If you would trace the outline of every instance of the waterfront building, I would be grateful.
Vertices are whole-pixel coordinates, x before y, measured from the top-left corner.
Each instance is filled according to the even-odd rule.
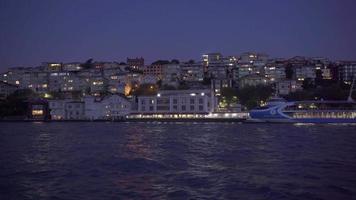
[[[58,99],[60,100],[55,99],[53,100],[48,100],[48,102],[51,118],[53,120],[62,120],[66,119],[66,115],[65,108],[66,108],[65,104],[72,100],[64,100]]]
[[[65,119],[70,120],[81,120],[85,119],[85,106],[84,102],[80,101],[70,101],[65,103]]]
[[[182,114],[206,114],[214,111],[216,103],[216,98],[213,94],[208,88],[204,90],[162,90],[158,92],[156,96],[138,96],[138,108],[137,112],[143,114],[157,114],[161,113]]]
[[[98,97],[88,96],[84,98],[85,106],[85,113],[86,119],[92,120],[117,119],[121,119],[123,118],[131,112],[131,103],[124,95],[120,94],[110,94],[100,97]]]
[[[85,119],[85,105],[83,101],[78,101],[71,99],[56,99],[48,101],[49,111],[52,120],[81,120]]]
[[[28,102],[28,112],[27,116],[29,119],[40,120],[45,120],[49,119],[50,115],[49,113],[48,102],[43,100],[32,100]]]

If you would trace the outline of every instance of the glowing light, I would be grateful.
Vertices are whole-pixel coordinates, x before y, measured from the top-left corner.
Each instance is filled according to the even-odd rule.
[[[32,110],[32,115],[35,116],[43,115],[43,110]]]

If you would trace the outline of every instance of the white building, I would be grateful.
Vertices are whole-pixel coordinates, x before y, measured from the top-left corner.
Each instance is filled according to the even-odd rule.
[[[85,107],[84,102],[80,101],[74,101],[70,99],[64,99],[59,100],[49,100],[49,108],[52,121],[53,120],[81,120],[85,119]]]
[[[94,120],[115,119],[120,119],[124,117],[130,113],[131,111],[131,103],[124,95],[118,94],[114,94],[110,95],[107,95],[102,97],[98,97],[88,96],[84,98],[85,106],[85,113],[86,119]]]
[[[171,113],[182,114],[204,114],[213,112],[216,107],[216,97],[212,94],[211,90],[162,90],[155,96],[138,96],[138,113],[145,114]]]

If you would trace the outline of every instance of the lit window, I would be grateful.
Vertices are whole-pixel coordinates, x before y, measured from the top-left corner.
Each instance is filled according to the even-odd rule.
[[[35,116],[43,115],[43,110],[32,110],[32,115]]]

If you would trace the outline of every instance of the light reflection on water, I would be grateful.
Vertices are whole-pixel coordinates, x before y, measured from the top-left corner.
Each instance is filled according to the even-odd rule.
[[[204,198],[209,199],[351,199],[356,193],[356,142],[355,127],[350,125],[272,124],[208,123],[176,122],[110,123],[2,123],[0,131],[0,199],[114,199],[165,199],[169,198],[188,199]]]

